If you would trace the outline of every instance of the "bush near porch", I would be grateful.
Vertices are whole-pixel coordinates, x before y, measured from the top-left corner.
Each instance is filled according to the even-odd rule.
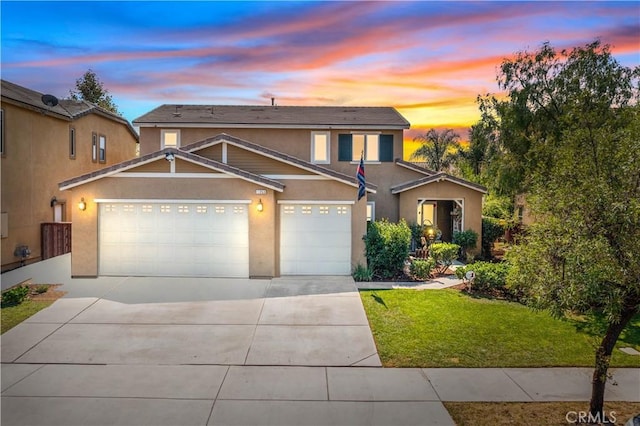
[[[401,220],[398,224],[383,220],[371,223],[364,238],[365,244],[365,254],[367,259],[368,267],[371,271],[374,277],[385,279],[391,279],[403,274],[404,263],[409,255],[411,237],[411,231],[405,220]]]

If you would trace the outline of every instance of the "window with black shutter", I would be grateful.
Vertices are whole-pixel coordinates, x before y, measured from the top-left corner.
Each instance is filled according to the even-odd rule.
[[[353,134],[338,134],[338,157],[339,161],[348,161],[350,162],[359,161],[362,155],[366,162],[393,162],[393,134],[377,134],[355,133]]]

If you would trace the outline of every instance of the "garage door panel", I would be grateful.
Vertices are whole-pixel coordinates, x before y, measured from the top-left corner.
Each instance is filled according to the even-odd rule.
[[[280,241],[281,245],[280,255],[281,275],[349,275],[351,268],[351,207],[347,205],[315,205],[311,204],[307,206],[303,205],[281,205]]]
[[[248,263],[248,217],[246,205],[233,205],[162,203],[142,203],[126,204],[112,203],[100,205],[100,255],[100,275],[192,276],[247,277],[249,272]]]

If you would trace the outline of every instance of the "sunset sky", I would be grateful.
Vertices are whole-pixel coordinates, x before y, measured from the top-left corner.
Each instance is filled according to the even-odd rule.
[[[339,2],[15,2],[1,1],[1,78],[39,91],[66,98],[78,78],[90,67],[98,74],[126,119],[132,120],[163,103],[222,104],[268,104],[272,95],[280,105],[322,105],[395,106],[413,125],[406,138],[432,127],[453,127],[466,139],[466,128],[479,118],[476,95],[497,91],[496,70],[502,60],[521,50],[535,50],[546,40],[555,47],[566,48],[583,45],[597,38],[610,45],[615,56],[625,66],[640,65],[640,9],[639,2]]]

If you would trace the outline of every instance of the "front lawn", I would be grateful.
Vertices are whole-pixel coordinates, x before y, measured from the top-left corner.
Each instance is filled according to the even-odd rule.
[[[517,303],[472,297],[465,293],[450,289],[446,290],[392,290],[362,291],[361,295],[382,363],[387,367],[502,367],[593,366],[595,349],[599,339],[589,332],[584,322],[577,319],[565,321],[554,319],[545,312],[537,312]],[[632,347],[640,351],[640,314],[620,337],[617,347]],[[612,366],[638,367],[640,357],[628,355],[616,349],[612,358]]]
[[[0,311],[1,315],[1,333],[4,333],[41,310],[52,304],[55,300],[25,300],[24,302],[16,306],[2,307]]]

